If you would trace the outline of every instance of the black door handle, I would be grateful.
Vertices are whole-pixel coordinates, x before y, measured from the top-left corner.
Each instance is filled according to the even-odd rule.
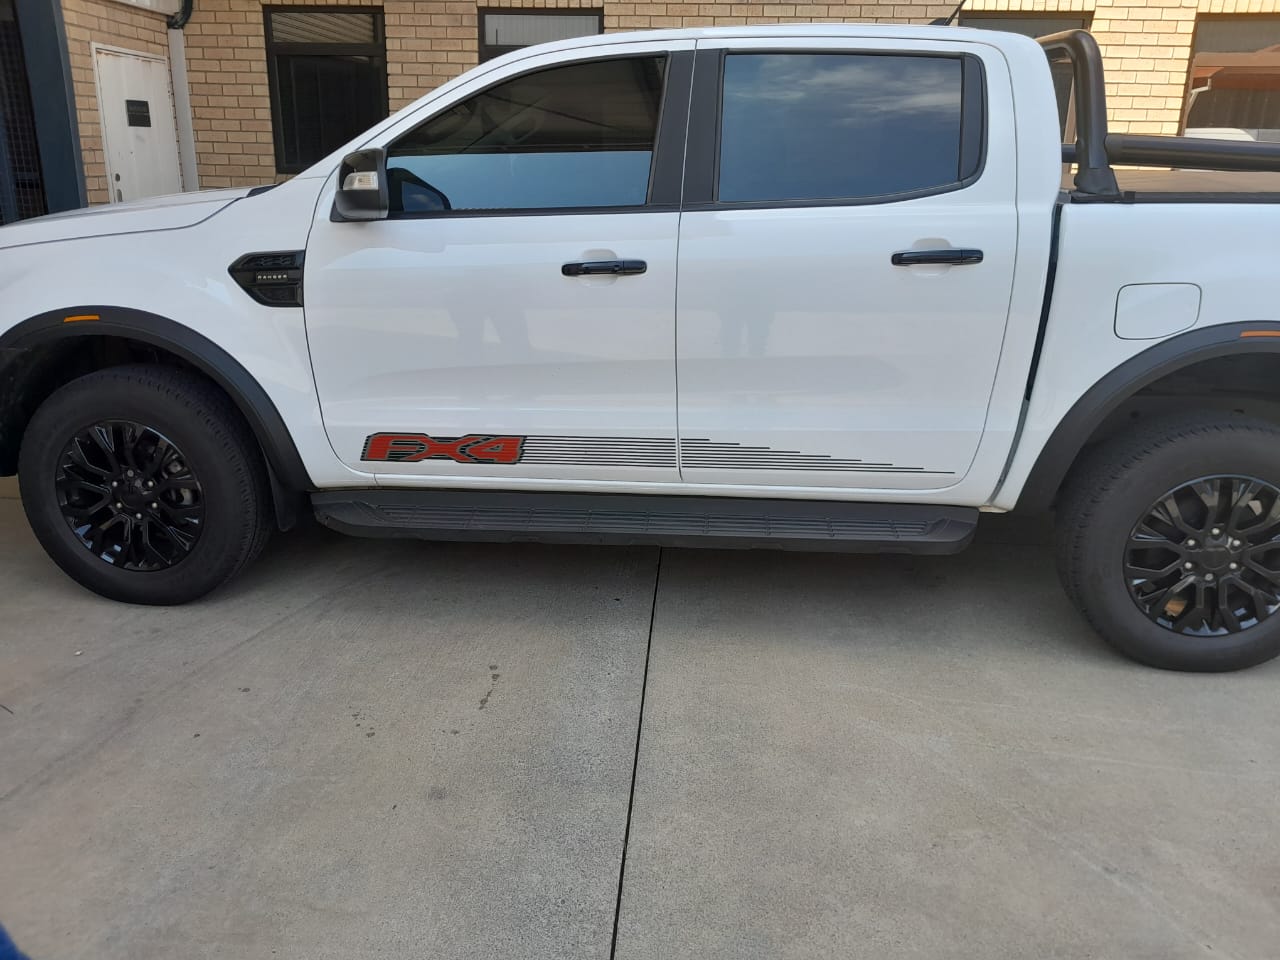
[[[564,276],[571,277],[603,275],[634,275],[645,274],[648,265],[642,260],[606,260],[602,261],[574,262],[565,263],[560,270]]]
[[[965,265],[981,263],[983,259],[983,251],[976,249],[954,248],[931,250],[911,250],[892,253],[891,264],[898,266],[929,265]]]

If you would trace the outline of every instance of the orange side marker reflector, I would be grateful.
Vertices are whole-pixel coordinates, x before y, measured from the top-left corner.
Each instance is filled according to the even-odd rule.
[[[100,320],[100,315],[85,315],[74,315],[65,317],[63,322],[68,323],[86,321],[96,321]]]
[[[1239,337],[1243,338],[1266,337],[1273,338],[1280,337],[1280,330],[1252,330],[1242,332]]]

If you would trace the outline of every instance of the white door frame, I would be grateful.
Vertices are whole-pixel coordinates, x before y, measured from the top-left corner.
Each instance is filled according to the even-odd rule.
[[[193,114],[190,98],[190,84],[188,79],[184,29],[170,29],[166,31],[168,37],[171,90],[174,105],[179,154],[180,179],[183,191],[194,191],[199,189],[197,157],[193,124]]]

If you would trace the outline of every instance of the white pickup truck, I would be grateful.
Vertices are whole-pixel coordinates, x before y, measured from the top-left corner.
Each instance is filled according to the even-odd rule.
[[[17,473],[31,527],[56,564],[88,589],[125,602],[188,602],[225,582],[308,507],[330,528],[370,536],[950,553],[969,544],[982,512],[1058,510],[1058,562],[1068,594],[1102,636],[1131,657],[1164,668],[1226,671],[1280,654],[1280,202],[1278,145],[1107,135],[1098,47],[1081,31],[1043,39],[942,27],[795,25],[615,34],[526,49],[485,64],[434,91],[303,173],[276,187],[201,193],[48,217],[0,229],[0,474]],[[1132,163],[1238,172],[1145,174],[1136,186],[1118,182],[1115,167]]]

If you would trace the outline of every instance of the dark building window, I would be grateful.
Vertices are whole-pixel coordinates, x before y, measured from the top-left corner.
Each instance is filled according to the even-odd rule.
[[[966,12],[961,14],[960,26],[1007,31],[1035,38],[1074,29],[1089,29],[1092,15],[1085,13],[1071,15],[1053,14],[1042,15],[1023,13],[1008,13]],[[1050,63],[1057,97],[1059,116],[1064,126],[1064,141],[1074,141],[1074,117],[1071,111],[1073,72],[1071,64],[1064,60]]]
[[[387,76],[383,15],[380,10],[318,7],[299,8],[267,7],[265,11],[266,46],[270,81],[276,164],[279,173],[295,173],[314,163],[387,116]]]
[[[525,10],[505,9],[479,11],[479,60],[483,62],[527,46],[584,36],[596,35],[603,32],[603,10],[551,9]]]
[[[1280,142],[1280,16],[1261,17],[1202,17],[1197,21],[1184,112],[1184,131],[1187,136]]]
[[[16,15],[14,0],[0,0],[0,224],[45,214],[46,205],[31,97]]]

